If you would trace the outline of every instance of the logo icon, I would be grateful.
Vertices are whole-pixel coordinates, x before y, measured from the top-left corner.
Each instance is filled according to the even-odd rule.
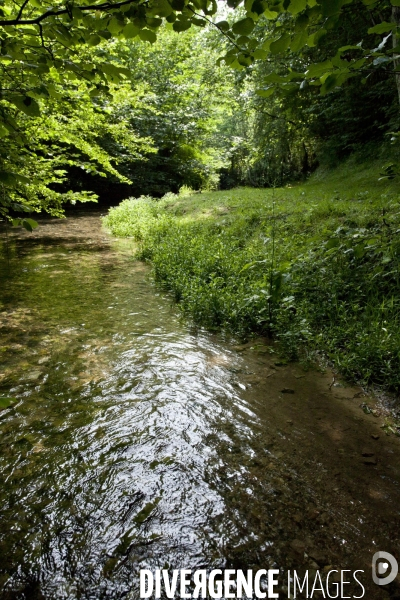
[[[398,564],[394,556],[387,552],[381,551],[374,554],[372,562],[372,575],[374,583],[381,586],[387,585],[394,581],[398,573]]]

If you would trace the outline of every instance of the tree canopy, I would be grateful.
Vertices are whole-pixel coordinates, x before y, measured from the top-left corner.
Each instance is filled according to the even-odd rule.
[[[400,0],[243,0],[227,0],[225,11],[230,20],[218,20],[218,6],[216,0],[123,0],[119,2],[62,2],[50,3],[46,0],[23,0],[22,4],[10,0],[3,0],[0,8],[1,46],[1,66],[6,84],[2,92],[17,108],[35,117],[39,110],[36,99],[47,96],[44,88],[38,89],[37,78],[55,69],[92,83],[94,95],[111,80],[114,84],[129,74],[124,66],[113,61],[104,52],[101,60],[94,61],[82,56],[82,46],[93,47],[113,37],[130,39],[137,37],[143,41],[155,43],[159,29],[166,22],[178,33],[187,30],[193,25],[203,27],[211,23],[228,40],[230,48],[223,58],[232,67],[246,67],[256,60],[265,60],[269,55],[282,54],[289,50],[297,54],[305,48],[312,48],[334,28],[343,12],[359,10],[363,5],[369,9],[372,25],[366,28],[365,35],[385,35],[375,48],[360,38],[359,44],[338,48],[331,60],[311,64],[302,72],[292,71],[284,80],[271,78],[271,83],[284,83],[309,80],[316,85],[321,85],[325,93],[342,83],[359,70],[390,63],[397,64],[399,15]]]
[[[0,134],[2,141],[0,149],[0,210],[44,210],[61,215],[63,203],[94,199],[90,190],[68,188],[65,183],[72,168],[127,184],[141,177],[137,165],[158,164],[157,172],[173,171],[181,175],[172,182],[167,176],[154,183],[162,193],[179,182],[201,187],[228,155],[234,160],[242,150],[239,121],[248,121],[248,113],[237,114],[246,107],[252,115],[250,126],[262,138],[277,139],[277,144],[295,140],[304,165],[310,160],[304,131],[312,129],[312,115],[306,116],[305,98],[311,94],[314,106],[323,106],[314,96],[332,94],[356,77],[366,83],[377,73],[392,79],[400,95],[399,37],[400,0],[229,0],[219,4],[214,0],[125,0],[118,2],[23,0],[0,1]],[[156,53],[158,37],[171,51],[169,60]],[[192,27],[203,32],[201,44],[186,36]],[[172,55],[172,46],[179,57],[185,55],[185,66],[179,83],[179,60]],[[266,157],[264,145],[258,144],[257,152],[246,150],[247,155]],[[301,116],[294,127],[290,114],[295,109]],[[228,131],[230,143],[229,149],[222,138]],[[171,40],[175,33],[181,34],[181,42]],[[236,76],[227,75],[227,67],[237,72]],[[218,88],[220,102],[214,97]]]

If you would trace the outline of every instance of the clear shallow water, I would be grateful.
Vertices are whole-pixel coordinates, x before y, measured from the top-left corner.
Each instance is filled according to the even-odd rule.
[[[129,243],[111,242],[99,228],[98,216],[44,223],[35,236],[11,236],[1,255],[0,322],[0,395],[14,395],[19,403],[0,413],[0,587],[3,598],[138,598],[138,573],[140,568],[264,568],[306,565],[307,558],[291,550],[293,538],[302,540],[306,550],[313,547],[324,553],[319,566],[353,560],[363,561],[376,537],[365,514],[360,524],[361,501],[352,488],[349,501],[332,501],[329,470],[338,460],[333,454],[331,465],[308,440],[314,429],[308,417],[294,429],[279,392],[286,380],[291,386],[306,375],[288,370],[273,384],[277,370],[267,352],[244,354],[234,351],[234,341],[193,329],[180,319],[170,300],[152,285],[147,266],[132,260]],[[304,398],[321,393],[304,387]],[[389,529],[397,517],[389,511]],[[315,483],[316,464],[322,478]],[[397,484],[392,473],[390,484],[394,490]]]
[[[49,597],[121,597],[137,583],[135,573],[141,565],[200,566],[206,564],[224,564],[222,553],[207,550],[221,543],[219,534],[210,527],[210,519],[224,512],[224,499],[207,483],[206,470],[211,460],[218,461],[216,450],[206,439],[214,432],[215,420],[224,413],[227,399],[251,414],[232,386],[225,350],[205,335],[192,333],[178,318],[168,299],[162,297],[150,283],[148,268],[100,242],[88,247],[78,241],[43,243],[29,239],[11,242],[9,266],[3,262],[2,313],[8,359],[3,370],[3,390],[19,398],[17,405],[1,414],[1,467],[4,484],[0,492],[3,529],[2,549],[9,562],[8,590],[29,579]]]

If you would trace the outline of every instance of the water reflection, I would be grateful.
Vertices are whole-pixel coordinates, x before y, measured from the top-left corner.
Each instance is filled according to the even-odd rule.
[[[113,245],[100,231],[97,216],[45,224],[35,236],[11,237],[7,251],[2,245],[0,304],[1,347],[0,394],[17,396],[18,404],[0,413],[0,505],[0,586],[4,598],[137,598],[139,568],[259,568],[315,565],[321,569],[327,565],[362,568],[378,535],[385,539],[383,528],[370,527],[376,505],[369,507],[362,526],[358,519],[364,492],[349,488],[335,501],[331,469],[338,460],[334,443],[309,439],[315,434],[319,417],[309,415],[327,382],[306,381],[295,366],[279,373],[279,362],[267,352],[237,353],[224,338],[194,331],[178,317],[175,307],[150,283],[148,267],[132,260],[129,246]],[[397,500],[393,475],[385,499],[391,525]],[[282,397],[281,388],[295,385],[298,396]],[[357,480],[358,487],[371,480],[369,473]],[[344,552],[343,538],[352,550]],[[348,472],[348,481],[354,479],[354,470]],[[382,597],[374,590],[369,597]]]
[[[207,442],[216,418],[223,412],[222,397],[241,404],[225,366],[238,360],[203,335],[191,335],[178,318],[168,299],[156,294],[148,279],[148,269],[106,246],[88,247],[78,244],[68,247],[26,241],[12,241],[10,266],[2,287],[2,318],[7,358],[2,371],[4,391],[11,390],[20,400],[17,406],[1,414],[2,444],[1,468],[5,483],[0,492],[3,509],[2,552],[9,562],[2,574],[7,590],[22,588],[36,580],[44,597],[122,597],[137,584],[135,573],[142,566],[178,567],[225,564],[218,533],[211,528],[212,518],[224,512],[224,501],[216,489],[207,482],[206,471],[211,455],[217,460],[215,448]]]

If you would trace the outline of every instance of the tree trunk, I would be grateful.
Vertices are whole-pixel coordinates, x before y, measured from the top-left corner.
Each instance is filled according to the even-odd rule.
[[[398,94],[400,104],[400,55],[396,53],[394,63],[395,77]],[[396,7],[392,6],[392,18],[394,23],[400,28],[400,7]],[[399,39],[395,30],[392,37],[393,44],[393,48],[397,47],[399,43]]]

